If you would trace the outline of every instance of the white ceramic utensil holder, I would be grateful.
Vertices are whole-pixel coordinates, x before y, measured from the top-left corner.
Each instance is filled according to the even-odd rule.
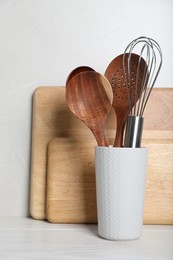
[[[104,147],[97,147],[95,149],[96,177],[97,206],[98,222],[98,232],[101,237],[111,240],[128,240],[140,238],[142,231],[144,204],[144,198],[146,182],[148,152],[147,148],[126,148]]]

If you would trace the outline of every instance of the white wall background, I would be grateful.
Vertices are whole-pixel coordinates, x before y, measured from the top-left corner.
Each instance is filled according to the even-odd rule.
[[[89,65],[103,74],[107,65],[114,57],[123,52],[127,44],[136,37],[144,35],[155,39],[162,46],[164,60],[162,69],[156,87],[173,87],[173,39],[172,35],[173,29],[173,0],[167,0],[54,0],[0,0],[0,216],[26,216],[28,212],[28,202],[30,171],[31,102],[33,90],[39,85],[55,86],[64,85],[68,73],[74,68],[81,65]]]

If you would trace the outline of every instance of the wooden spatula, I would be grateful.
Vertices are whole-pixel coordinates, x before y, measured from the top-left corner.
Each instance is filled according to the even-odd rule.
[[[108,146],[108,143],[105,137],[104,130],[104,126],[108,115],[112,105],[113,95],[111,86],[109,82],[105,77],[98,73],[93,71],[86,71],[80,73],[76,75],[71,79],[67,85],[66,92],[66,97],[67,103],[72,112],[82,121],[85,123],[95,136],[98,146]]]

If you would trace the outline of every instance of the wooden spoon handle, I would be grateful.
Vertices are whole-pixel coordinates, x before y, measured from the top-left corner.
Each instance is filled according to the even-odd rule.
[[[123,135],[124,131],[125,123],[124,124],[118,127],[118,123],[117,125],[117,129],[115,138],[114,145],[112,146],[117,147],[122,147],[123,139]]]
[[[93,133],[97,142],[97,145],[100,146],[105,146],[105,147],[109,146],[108,142],[106,136],[105,138],[104,129],[102,128],[100,128],[99,131],[93,131],[91,130]]]
[[[122,147],[123,139],[124,130],[126,119],[128,114],[127,112],[125,113],[120,112],[119,114],[117,111],[117,126],[115,139],[114,144],[113,146],[116,147]]]

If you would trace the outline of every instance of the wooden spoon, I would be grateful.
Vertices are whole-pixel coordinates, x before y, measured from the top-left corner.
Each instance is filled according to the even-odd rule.
[[[66,86],[67,86],[69,82],[73,77],[81,72],[90,71],[95,71],[95,70],[88,66],[80,66],[71,71],[67,78],[66,82]]]
[[[122,147],[123,135],[124,127],[127,116],[130,112],[132,107],[136,104],[141,95],[141,91],[143,75],[144,71],[146,68],[146,64],[143,58],[140,62],[140,67],[138,71],[138,64],[140,56],[136,54],[132,53],[130,61],[130,70],[131,72],[130,79],[128,82],[128,90],[126,83],[124,75],[123,60],[123,54],[120,55],[113,59],[106,69],[105,74],[106,77],[109,81],[112,87],[113,93],[113,103],[112,105],[116,114],[117,118],[117,124],[116,135],[114,145],[116,147]],[[127,68],[128,58],[128,54],[125,55],[124,62],[125,68]]]
[[[112,106],[113,95],[111,86],[109,82],[105,77],[98,73],[93,71],[86,71],[78,74],[73,77],[69,82],[66,89],[66,97],[67,103],[72,112],[83,122],[85,123],[95,136],[98,146],[108,146],[108,143],[105,137],[104,130],[104,126],[109,112]]]

